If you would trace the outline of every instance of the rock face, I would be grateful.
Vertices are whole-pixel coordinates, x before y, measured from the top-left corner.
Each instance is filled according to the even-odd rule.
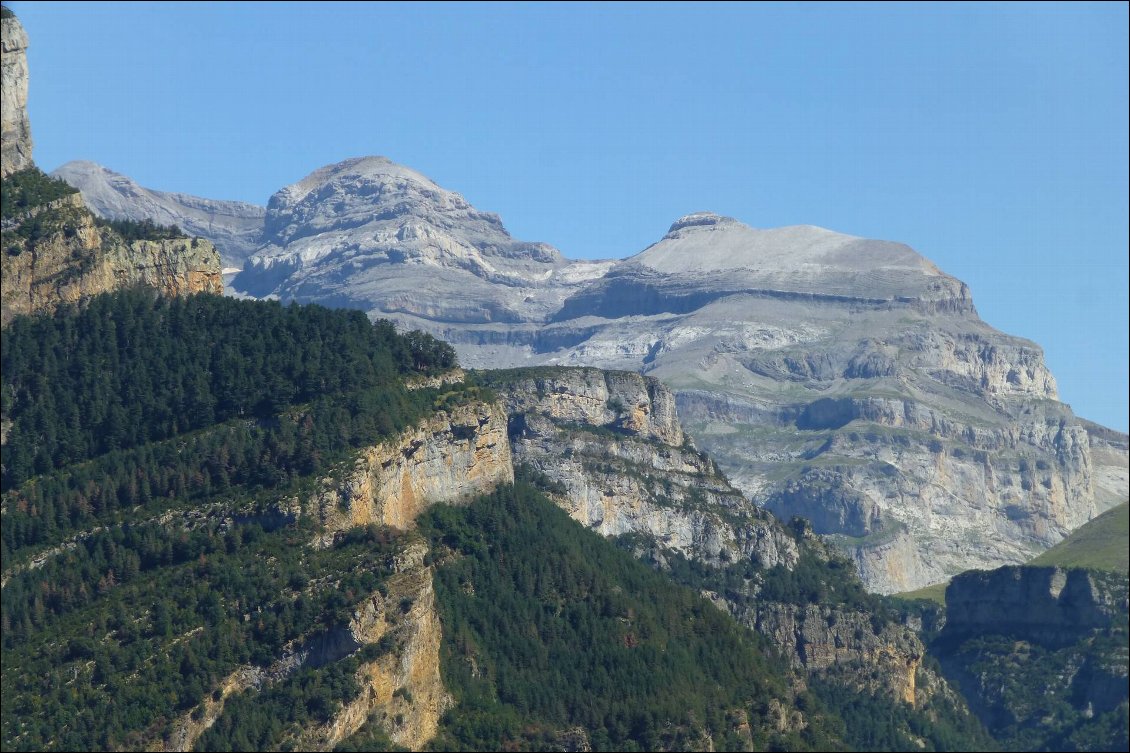
[[[97,225],[77,193],[32,210],[10,226],[5,222],[2,243],[4,250],[0,265],[3,281],[0,323],[5,325],[16,315],[53,311],[60,304],[79,302],[103,292],[138,285],[151,287],[166,295],[183,295],[201,292],[220,294],[222,287],[218,254],[207,240],[187,238],[155,241],[141,240],[127,242],[111,230]],[[35,231],[25,238],[21,228],[35,225]]]
[[[556,486],[555,501],[578,522],[606,536],[631,538],[636,555],[661,569],[669,568],[671,557],[681,557],[719,569],[750,564],[757,575],[746,582],[745,596],[709,594],[716,604],[751,629],[767,637],[800,670],[828,676],[850,667],[860,679],[851,680],[852,686],[914,704],[932,702],[936,689],[946,686],[933,672],[919,667],[926,650],[915,631],[905,625],[837,605],[816,606],[774,602],[760,594],[757,578],[774,568],[795,569],[804,547],[816,558],[827,560],[826,546],[807,532],[799,538],[737,490],[706,455],[698,452],[677,421],[672,392],[656,380],[630,372],[609,372],[593,369],[541,367],[477,375],[500,396],[510,417],[510,438],[514,463],[527,466]],[[922,672],[928,689],[919,690],[917,679]]]
[[[501,483],[513,483],[514,474],[507,434],[507,416],[497,404],[473,403],[447,411],[440,411],[391,442],[367,448],[360,453],[351,470],[339,480],[329,480],[314,502],[314,508],[323,525],[325,541],[330,542],[335,533],[371,523],[405,529],[413,527],[415,518],[430,505],[455,502],[488,492]]]
[[[211,241],[218,251],[224,268],[239,268],[258,246],[266,210],[262,207],[238,201],[223,201],[144,188],[131,179],[92,162],[84,161],[70,161],[52,172],[50,176],[62,179],[80,191],[87,206],[99,217],[115,220],[151,221],[160,225],[175,225],[190,235]]]
[[[19,20],[6,9],[0,24],[0,51],[2,55],[0,62],[0,151],[0,177],[6,177],[10,174],[33,165],[32,154],[33,145],[27,108],[28,94],[28,68],[26,52],[28,45],[28,38]]]
[[[1078,569],[1067,570],[1056,567],[1004,567],[993,571],[974,571],[955,577],[946,590],[946,635],[958,637],[970,637],[993,633],[1007,634],[1045,645],[1071,644],[1090,631],[1109,627],[1128,611],[1126,577]]]
[[[1087,421],[1081,421],[1087,433],[1091,455],[1096,506],[1099,512],[1103,512],[1127,501],[1127,490],[1130,486],[1130,436]]]
[[[882,624],[877,631],[870,614],[816,605],[803,606],[778,604],[767,604],[734,616],[768,638],[796,665],[817,673],[841,667],[870,670],[859,672],[856,680],[860,685],[913,705],[919,701],[917,677],[925,649],[916,632],[908,626],[892,622]]]
[[[698,213],[678,220],[659,243],[623,262],[565,303],[546,333],[590,322],[593,329],[581,343],[541,356],[549,361],[642,369],[679,390],[680,412],[687,428],[743,490],[783,518],[803,514],[853,556],[870,588],[891,593],[924,585],[981,563],[1019,562],[1055,542],[1095,513],[1087,432],[1066,406],[1056,402],[1055,384],[1036,345],[994,331],[977,318],[967,288],[903,245],[855,238],[808,226],[757,231],[728,218]]]
[[[570,262],[549,246],[514,241],[496,218],[410,169],[373,156],[330,165],[274,195],[267,209],[262,246],[232,284],[247,294],[358,307],[454,343],[465,366],[576,365],[645,372],[674,388],[684,426],[744,493],[785,519],[800,513],[853,557],[870,588],[884,593],[915,589],[972,568],[1024,562],[1127,494],[1126,446],[1089,430],[1057,398],[1055,383],[1036,344],[998,332],[979,319],[967,288],[905,245],[859,238],[809,226],[760,230],[709,212],[680,217],[656,244],[621,262]]]
[[[791,568],[798,558],[797,544],[779,524],[735,490],[707,457],[698,452],[684,435],[675,414],[673,394],[657,381],[629,372],[604,372],[593,369],[539,369],[484,376],[507,406],[514,462],[527,465],[561,489],[556,500],[576,521],[606,536],[642,535],[662,549],[717,566],[748,559],[765,568],[780,564]]]
[[[349,631],[360,646],[386,640],[392,648],[377,659],[363,663],[355,675],[361,690],[357,698],[346,704],[325,724],[302,733],[296,741],[295,750],[331,750],[373,718],[385,728],[393,742],[410,750],[421,750],[436,733],[441,715],[454,702],[443,687],[440,671],[440,650],[442,630],[436,609],[432,567],[423,565],[427,547],[422,541],[406,550],[397,562],[398,573],[389,582],[387,596],[375,595],[354,612]]]

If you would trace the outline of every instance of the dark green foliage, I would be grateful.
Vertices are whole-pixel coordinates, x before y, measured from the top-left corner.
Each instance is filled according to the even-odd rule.
[[[1121,625],[1087,635],[1071,646],[1049,646],[1007,635],[984,635],[953,644],[944,631],[930,648],[939,656],[946,675],[965,695],[974,709],[1006,750],[1073,751],[1126,750],[1129,745],[1126,658],[1129,653],[1125,618]]]
[[[769,602],[800,606],[815,604],[869,616],[870,628],[877,636],[891,623],[900,623],[912,615],[932,627],[936,621],[935,606],[894,600],[865,592],[852,563],[804,537],[807,522],[796,518],[791,524],[802,554],[792,571],[780,565],[766,570],[755,562],[744,561],[719,569],[665,550],[663,554],[666,576],[697,591],[708,590],[719,594],[739,609],[754,611]],[[880,677],[867,677],[867,673],[876,671],[874,666],[839,666],[823,672],[808,674],[809,691],[799,702],[830,718],[829,735],[842,740],[853,750],[994,750],[995,743],[978,720],[960,704],[942,694],[934,698],[924,710],[862,688],[884,686]],[[616,542],[626,551],[646,550],[656,544],[636,536],[621,536]],[[783,749],[794,749],[795,740],[789,740]]]
[[[769,702],[776,697],[790,703],[783,678],[784,665],[768,657],[764,643],[689,589],[680,588],[595,534],[582,528],[525,482],[520,481],[464,508],[438,507],[423,516],[419,525],[434,543],[457,554],[436,573],[436,589],[444,632],[442,663],[445,683],[459,702],[444,718],[435,748],[468,750],[547,749],[563,730],[579,726],[588,731],[594,749],[676,749],[697,743],[707,731],[721,748],[739,745],[734,719],[748,717],[758,746],[775,741],[764,722]],[[818,715],[799,739],[806,747],[830,744]]]
[[[407,390],[399,382],[350,393],[320,397],[300,410],[292,410],[272,420],[236,420],[185,435],[127,450],[114,451],[89,461],[46,473],[3,495],[5,522],[1,538],[5,563],[19,562],[44,545],[55,544],[90,526],[142,518],[226,493],[259,494],[283,487],[302,477],[326,472],[352,450],[393,435],[432,411],[438,394],[434,389]],[[457,391],[448,394],[445,404],[464,394]]]
[[[390,322],[370,323],[362,312],[236,300],[206,295],[168,299],[138,289],[97,296],[80,312],[64,306],[53,316],[19,317],[10,325],[2,341],[1,414],[13,423],[3,455],[2,489],[8,490],[34,475],[113,451],[137,446],[238,417],[270,417],[288,405],[307,402],[317,396],[390,385],[407,375],[436,373],[456,365],[453,349],[421,333],[399,336]]]
[[[998,748],[976,719],[950,702],[936,703],[925,713],[908,704],[856,689],[852,686],[861,681],[866,671],[864,667],[841,666],[832,672],[813,677],[809,682],[810,691],[827,709],[834,710],[843,720],[843,738],[850,750],[867,751],[902,751],[913,750],[954,751],[990,751]]]
[[[111,220],[96,218],[95,221],[98,226],[110,229],[125,241],[147,240],[152,241],[187,238],[190,237],[176,226],[166,226],[157,224],[148,219],[137,221],[127,219],[121,220]]]
[[[4,589],[4,649],[3,738],[5,749],[83,750],[134,747],[166,733],[169,721],[193,707],[239,664],[270,664],[288,641],[314,635],[337,624],[354,604],[377,588],[388,573],[388,560],[397,540],[375,529],[324,551],[305,547],[314,531],[294,522],[268,532],[256,521],[229,528],[220,520],[192,530],[157,525],[99,533],[41,569],[17,574]],[[295,679],[310,714],[327,714],[354,691],[349,667],[326,666],[331,675]],[[30,600],[32,611],[19,617],[10,603]],[[37,629],[8,630],[9,623],[31,621]],[[312,580],[312,574],[341,573],[338,581]],[[289,685],[279,692],[291,698]]]
[[[3,179],[0,194],[0,218],[10,219],[23,214],[32,209],[67,195],[77,193],[77,190],[61,179],[52,178],[33,166],[13,173]]]

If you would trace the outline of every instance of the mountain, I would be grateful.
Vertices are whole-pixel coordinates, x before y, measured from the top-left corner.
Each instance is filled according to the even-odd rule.
[[[800,514],[853,557],[870,588],[886,593],[912,590],[971,568],[1026,561],[1126,495],[1126,437],[1078,419],[1061,402],[1037,344],[999,332],[978,318],[967,287],[903,244],[859,238],[809,226],[760,230],[709,212],[680,217],[656,244],[620,262],[570,262],[549,246],[513,241],[498,220],[416,172],[380,158],[360,158],[323,168],[271,198],[262,248],[232,284],[249,294],[356,307],[451,341],[468,366],[583,365],[643,371],[673,386],[687,430],[747,495],[785,519]]]
[[[496,215],[476,210],[460,195],[441,188],[421,174],[379,156],[347,160],[321,169],[276,193],[269,202],[263,232],[263,244],[232,283],[234,288],[250,295],[321,301],[333,305],[356,307],[403,322],[448,322],[471,323],[542,321],[584,282],[600,276],[611,264],[607,262],[570,262],[550,245],[513,240]]]
[[[111,220],[149,221],[159,225],[176,226],[191,236],[208,240],[218,249],[224,268],[239,268],[259,244],[266,209],[244,202],[206,199],[181,193],[172,193],[144,188],[131,179],[95,163],[87,161],[71,161],[52,171],[51,176],[63,180],[79,190],[87,207],[98,217]]]

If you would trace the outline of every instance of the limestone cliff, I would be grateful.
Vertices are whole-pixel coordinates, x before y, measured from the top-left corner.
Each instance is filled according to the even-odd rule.
[[[31,166],[33,145],[27,109],[29,80],[27,58],[28,38],[18,19],[5,7],[0,25],[0,107],[0,177],[6,177],[10,174]]]
[[[795,665],[813,672],[821,672],[840,667],[855,671],[854,684],[871,691],[876,691],[913,705],[918,702],[917,677],[925,648],[915,631],[908,626],[894,622],[876,623],[869,613],[817,605],[765,604],[736,615],[743,622],[771,640]]]
[[[1124,575],[1055,567],[1005,567],[992,571],[972,571],[953,578],[946,591],[946,615],[945,636],[950,637],[968,637],[994,633],[1007,634],[1047,645],[1059,645],[1073,642],[1090,631],[1109,627],[1127,613],[1127,581]]]
[[[697,451],[683,433],[677,417],[672,393],[658,381],[628,372],[608,372],[592,369],[536,369],[484,374],[483,378],[499,393],[510,415],[510,434],[515,463],[527,465],[559,486],[558,502],[574,519],[606,536],[641,535],[655,540],[660,546],[687,557],[717,565],[750,559],[765,567],[795,564],[798,555],[795,543],[775,520],[753,505],[734,489],[708,458]]]
[[[506,426],[506,415],[498,405],[483,403],[473,403],[445,411],[440,411],[390,442],[363,450],[350,469],[338,479],[331,479],[313,501],[313,507],[323,526],[322,541],[330,542],[334,534],[358,525],[373,523],[404,529],[413,527],[415,518],[430,505],[456,501],[490,491],[498,484],[512,482],[514,477]]]
[[[848,666],[857,671],[853,686],[911,703],[930,703],[936,688],[947,691],[944,680],[919,666],[926,650],[915,631],[904,624],[838,605],[803,605],[775,602],[759,593],[760,581],[771,568],[796,568],[803,549],[825,562],[831,554],[809,529],[793,533],[735,489],[709,458],[697,451],[682,430],[671,391],[656,380],[629,372],[609,372],[593,369],[541,367],[475,375],[498,393],[510,416],[510,437],[514,462],[530,467],[559,489],[554,498],[576,521],[608,537],[631,536],[636,554],[662,569],[677,555],[722,570],[748,564],[756,574],[737,595],[708,594],[716,604],[751,629],[765,635],[799,671],[828,675]],[[918,690],[917,677],[924,673],[928,690]]]
[[[0,322],[5,325],[16,315],[53,311],[58,305],[80,302],[100,293],[131,286],[148,286],[165,295],[183,295],[201,292],[221,294],[222,288],[218,253],[209,241],[188,238],[125,241],[111,229],[98,225],[77,193],[33,209],[4,225],[1,244],[2,302],[0,306]]]
[[[396,564],[399,573],[389,581],[387,595],[375,594],[355,611],[349,625],[351,636],[360,646],[382,642],[390,647],[374,660],[364,662],[355,675],[361,690],[358,697],[347,703],[325,724],[297,735],[295,750],[331,750],[371,719],[385,728],[393,742],[412,750],[421,750],[437,731],[440,716],[453,702],[442,685],[439,660],[442,630],[436,610],[432,567],[423,565],[427,548],[423,541],[405,551]]]

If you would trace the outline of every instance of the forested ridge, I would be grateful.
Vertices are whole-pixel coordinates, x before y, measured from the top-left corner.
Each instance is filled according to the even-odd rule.
[[[3,749],[111,749],[149,745],[239,666],[268,666],[286,645],[340,625],[352,605],[379,587],[388,573],[388,558],[400,545],[394,532],[362,527],[323,550],[309,547],[317,524],[280,504],[307,492],[358,448],[395,435],[425,415],[479,396],[478,388],[409,389],[406,380],[443,371],[456,364],[451,347],[420,333],[397,334],[389,322],[370,323],[362,313],[199,296],[170,300],[138,289],[99,296],[82,308],[64,307],[53,315],[17,318],[3,336],[4,450],[2,641],[3,658]],[[325,717],[355,688],[341,665],[282,685],[295,719]],[[54,544],[57,552],[28,568],[28,557]]]
[[[326,395],[393,384],[407,375],[435,373],[456,365],[452,347],[418,331],[399,336],[389,321],[370,322],[362,312],[236,300],[206,295],[166,298],[145,289],[100,295],[79,310],[65,306],[52,316],[22,317],[13,322],[3,336],[0,412],[10,422],[0,483],[6,491],[31,476],[118,449],[134,447],[241,416],[270,417],[284,407]]]

